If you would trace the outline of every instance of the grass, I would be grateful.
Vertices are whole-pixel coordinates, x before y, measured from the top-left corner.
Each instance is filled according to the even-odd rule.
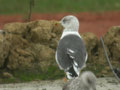
[[[0,82],[1,83],[10,83],[23,82],[27,82],[37,80],[54,80],[62,78],[65,76],[63,71],[61,71],[58,67],[54,66],[47,67],[50,68],[45,72],[35,72],[27,70],[26,71],[24,70],[20,70],[12,71],[13,78],[2,78]]]
[[[98,12],[111,11],[115,10],[113,11],[119,11],[120,9],[120,0],[35,0],[35,5],[33,11],[33,12],[42,13],[53,13],[70,12]],[[29,11],[29,1],[31,0],[0,0],[0,14],[13,14],[28,13]]]
[[[59,68],[55,66],[51,66],[47,68],[50,68],[45,72],[36,72],[38,73],[29,72],[17,71],[16,70],[13,74],[17,81],[24,82],[26,82],[36,80],[54,80],[59,79],[63,77],[64,77],[64,72],[60,70],[59,69]]]

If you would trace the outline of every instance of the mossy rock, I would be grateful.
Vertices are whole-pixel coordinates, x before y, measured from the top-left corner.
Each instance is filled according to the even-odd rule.
[[[63,27],[61,25],[58,21],[51,21],[42,20],[38,21],[34,21],[26,23],[15,23],[5,24],[4,29],[5,33],[0,33],[0,73],[9,72],[12,76],[13,74],[13,78],[6,79],[5,77],[3,80],[1,75],[0,77],[0,83],[3,82],[19,82],[24,81],[39,80],[56,79],[60,78],[64,76],[64,72],[59,69],[55,59],[55,53],[58,42],[63,31]],[[94,72],[97,76],[107,76],[112,75],[112,73],[110,69],[106,60],[101,42],[97,37],[97,36],[92,33],[85,33],[81,35],[85,43],[88,53],[88,57],[87,66],[84,70],[90,70]],[[120,66],[118,65],[120,58],[119,54],[120,50],[120,27],[114,27],[108,31],[104,37],[104,41],[107,48],[106,47],[109,56],[112,60],[112,64],[116,67]]]

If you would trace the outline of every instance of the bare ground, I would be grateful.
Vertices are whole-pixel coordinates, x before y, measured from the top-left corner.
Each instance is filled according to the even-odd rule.
[[[39,20],[43,19],[48,20],[59,20],[63,17],[67,15],[72,15],[70,14],[77,16],[80,22],[80,33],[88,32],[92,32],[96,34],[99,38],[102,34],[103,36],[108,30],[110,28],[113,26],[119,26],[120,24],[120,12],[112,12],[96,13],[91,13],[86,12],[82,13],[66,13],[50,14],[33,14],[32,16],[32,20]],[[4,24],[14,22],[24,22],[25,20],[25,15],[0,15],[0,29],[2,29]]]
[[[54,81],[36,81],[27,83],[23,83],[9,84],[1,84],[0,86],[0,90],[62,90],[62,88],[64,84],[63,80],[58,80]],[[105,78],[98,78],[97,81],[97,90],[120,90],[120,83],[113,77],[107,77]]]

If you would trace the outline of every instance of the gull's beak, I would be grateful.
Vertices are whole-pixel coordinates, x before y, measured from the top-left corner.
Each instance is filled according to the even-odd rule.
[[[59,23],[60,24],[63,26],[64,29],[63,20],[60,20]]]
[[[55,24],[62,24],[61,21],[59,21]]]
[[[58,22],[55,23],[56,26],[60,24],[61,24],[59,20]]]

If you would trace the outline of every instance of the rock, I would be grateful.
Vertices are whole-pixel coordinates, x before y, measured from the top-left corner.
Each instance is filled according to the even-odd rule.
[[[0,33],[0,67],[2,67],[4,63],[4,59],[5,59],[3,55],[3,49],[4,45],[3,47],[4,37],[2,33]]]
[[[34,21],[26,23],[14,23],[6,24],[4,27],[4,29],[5,33],[0,33],[0,70],[3,70],[4,72],[4,69],[12,71],[18,71],[31,72],[36,71],[40,73],[47,73],[48,71],[52,73],[53,71],[57,73],[58,69],[55,68],[58,67],[55,60],[55,53],[57,45],[63,30],[63,28],[58,21],[51,21],[41,20],[39,21]],[[91,70],[94,72],[98,73],[98,76],[101,76],[102,73],[108,74],[110,71],[108,64],[105,57],[103,48],[101,44],[101,41],[98,40],[97,36],[92,33],[85,33],[81,35],[85,43],[88,53],[87,70]],[[116,67],[119,67],[120,59],[119,53],[120,51],[120,27],[113,27],[107,32],[103,38],[106,46],[106,49],[113,65]],[[53,70],[49,70],[50,67],[54,69]]]
[[[29,49],[31,48],[27,40],[18,35],[10,34],[9,34],[5,37],[10,38],[8,40],[10,45],[9,48],[10,46],[9,54],[7,59],[8,59],[6,67],[10,69],[11,70],[17,69],[21,69],[26,67],[30,67],[32,65],[30,65],[33,60],[34,60],[33,56],[33,52]]]
[[[120,50],[120,26],[116,27],[113,27],[105,34],[104,39],[106,45],[109,51],[110,57],[112,60],[119,61],[119,65],[120,63],[120,54],[119,56]]]
[[[108,31],[103,38],[105,45],[106,50],[111,63],[114,69],[115,68],[120,67],[120,58],[119,54],[120,50],[120,44],[119,46],[120,42],[120,27],[118,26],[110,28],[110,30],[108,30]],[[106,58],[103,47],[101,43],[101,41],[99,41],[99,47],[98,51],[99,53],[98,58],[99,60],[99,64],[103,65],[104,69],[103,67],[104,71],[108,72],[106,74],[107,76],[112,75],[112,72],[110,68],[109,67],[108,69],[109,65]]]
[[[94,61],[95,61],[95,60],[98,55],[98,41],[99,43],[97,36],[95,34],[88,32],[83,34],[82,33],[82,37],[85,43],[87,50],[88,54],[88,58],[89,60],[87,61],[91,61],[89,62]]]
[[[13,23],[7,24],[4,26],[4,30],[6,33],[3,37],[1,34],[0,38],[1,36],[1,45],[5,46],[6,48],[5,50],[1,50],[3,49],[2,46],[0,51],[2,56],[0,58],[4,58],[0,60],[0,66],[6,68],[10,70],[33,70],[37,68],[39,72],[40,71],[46,72],[48,69],[47,67],[54,65],[55,65],[55,57],[54,59],[55,53],[55,49],[57,45],[58,41],[59,37],[60,38],[63,28],[57,21],[48,21],[42,20],[40,21],[36,21],[25,23]],[[2,43],[3,39],[4,38],[5,38],[4,43]],[[5,54],[3,57],[2,53],[6,53]],[[59,31],[56,31],[57,30]],[[4,44],[6,45],[3,45]]]
[[[4,29],[2,30],[4,30],[8,33],[18,34],[22,34],[26,32],[27,28],[27,27],[26,23],[22,23],[16,22],[18,23],[11,23],[5,24]]]
[[[4,68],[5,66],[6,61],[5,63],[6,59],[7,61],[7,57],[9,53],[10,48],[10,44],[7,40],[6,42],[7,38],[6,38],[4,33],[0,33],[0,68]]]
[[[105,47],[107,51],[108,55],[113,66],[114,67],[120,67],[119,63],[120,65],[120,57],[119,52],[120,54],[120,27],[118,26],[114,27],[113,27],[109,30],[108,31],[103,38],[105,45]],[[101,40],[99,43],[99,51],[98,49],[99,53],[99,59],[101,64],[101,62],[104,63],[105,68],[107,65],[108,67],[108,63],[106,59],[103,47],[101,44]]]
[[[113,75],[112,74],[112,72],[106,59],[106,58],[103,47],[100,40],[98,40],[96,36],[94,34],[90,33],[86,33],[82,35],[83,39],[85,42],[87,48],[88,54],[87,69],[89,69],[95,72],[96,74],[96,71],[99,77],[99,75],[102,76],[99,74],[103,74],[104,72],[105,76]],[[120,48],[120,28],[119,26],[117,27],[113,27],[109,30],[108,31],[103,38],[104,39],[105,47],[107,51],[108,55],[113,66],[113,67],[118,68],[116,67],[120,67],[120,54],[119,56]]]
[[[36,56],[37,60],[39,63],[38,64],[42,70],[43,71],[47,71],[49,66],[54,65],[55,61],[55,50],[52,49],[47,46],[39,44],[36,44],[33,48],[35,49],[33,50],[36,54],[37,52]]]

